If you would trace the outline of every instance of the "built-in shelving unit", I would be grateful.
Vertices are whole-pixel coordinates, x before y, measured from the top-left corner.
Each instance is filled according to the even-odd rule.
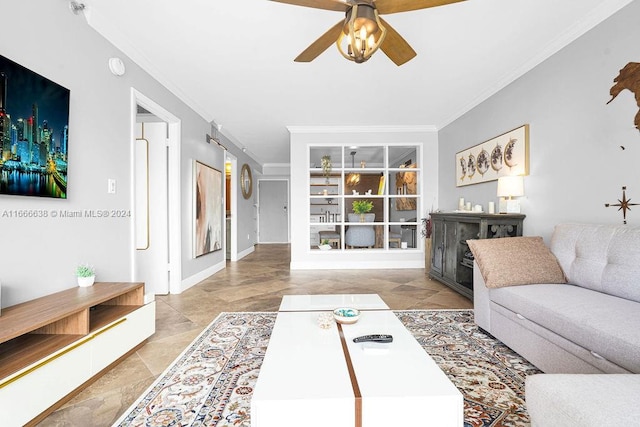
[[[3,420],[8,425],[19,425],[37,422],[56,407],[56,403],[77,391],[142,342],[155,331],[155,303],[144,305],[144,283],[112,283],[97,283],[89,287],[76,287],[3,309],[0,318],[0,412],[6,415],[11,408],[11,416]],[[52,368],[59,376],[51,385]],[[34,390],[33,384],[40,384]]]
[[[317,246],[320,241],[320,233],[336,232],[334,249],[345,250],[362,249],[373,250],[418,249],[418,240],[416,234],[419,222],[418,214],[421,202],[421,192],[419,186],[421,170],[418,164],[420,145],[377,145],[356,147],[338,144],[329,146],[311,146],[309,150],[309,222],[310,246],[312,250],[318,250]],[[357,200],[367,200],[372,202],[374,218],[371,222],[357,222],[349,221],[353,202]],[[350,236],[367,233],[374,236],[372,244],[359,243]],[[331,166],[330,170],[322,168],[323,158],[330,159]],[[350,226],[353,231],[348,233]]]

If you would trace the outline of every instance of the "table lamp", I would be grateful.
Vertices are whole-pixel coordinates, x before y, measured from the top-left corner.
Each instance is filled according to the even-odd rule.
[[[499,208],[499,213],[503,214],[508,213],[520,213],[520,201],[512,199],[514,197],[519,197],[524,195],[523,182],[523,176],[506,176],[498,178],[497,192],[497,196],[500,197]]]

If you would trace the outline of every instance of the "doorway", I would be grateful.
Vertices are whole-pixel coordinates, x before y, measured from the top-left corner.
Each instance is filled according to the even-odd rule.
[[[270,180],[260,179],[258,182],[258,239],[259,243],[289,243],[289,216],[288,212],[289,200],[289,184],[288,180]]]
[[[238,261],[237,236],[237,187],[238,175],[237,166],[238,162],[236,157],[226,151],[225,160],[225,173],[226,177],[225,194],[226,220],[226,225],[225,229],[226,235],[226,259],[233,262]]]
[[[172,201],[180,201],[180,120],[160,106],[133,88],[131,94],[132,133],[132,218],[132,281],[145,281],[147,295],[174,293],[181,293],[181,244],[180,231],[181,217],[180,204]]]
[[[146,289],[149,293],[160,294],[169,294],[168,222],[168,152],[166,143],[167,135],[167,123],[148,113],[142,113],[138,112],[137,119],[134,158],[134,192],[136,219],[135,227],[136,245],[136,280],[145,282]]]

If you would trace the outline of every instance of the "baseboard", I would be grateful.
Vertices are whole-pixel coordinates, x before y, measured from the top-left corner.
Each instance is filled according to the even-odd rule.
[[[180,286],[180,290],[177,292],[172,293],[180,293],[184,291],[206,279],[212,275],[226,267],[226,260],[224,260],[216,264],[189,277],[182,280]]]
[[[369,270],[374,269],[417,269],[424,268],[424,260],[408,260],[404,261],[392,260],[387,261],[381,260],[365,261],[347,260],[343,261],[329,260],[326,261],[321,260],[317,261],[294,261],[290,263],[290,270],[315,269],[319,270],[324,269],[365,269]]]
[[[253,245],[243,251],[239,252],[238,255],[238,259],[236,260],[239,260],[254,252],[255,250],[255,245]]]

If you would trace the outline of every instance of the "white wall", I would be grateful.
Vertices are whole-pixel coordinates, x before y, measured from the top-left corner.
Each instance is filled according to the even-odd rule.
[[[632,3],[507,87],[439,132],[439,177],[440,209],[455,210],[459,196],[470,202],[486,205],[488,201],[496,201],[496,181],[455,188],[455,153],[526,123],[530,123],[530,175],[525,178],[525,198],[521,199],[522,212],[527,215],[524,224],[524,234],[549,237],[555,224],[568,221],[594,223],[622,224],[623,218],[617,207],[605,208],[604,203],[615,203],[622,198],[622,186],[627,185],[627,197],[640,202],[640,134],[632,122],[638,109],[632,93],[624,91],[608,106],[609,91],[620,69],[628,63],[640,61],[638,42],[640,38],[640,1]],[[640,209],[632,209],[627,216],[628,224],[640,225]]]
[[[205,143],[205,134],[211,131],[209,124],[88,26],[83,16],[70,13],[67,1],[32,0],[28,1],[5,1],[2,5],[3,20],[0,28],[1,54],[71,90],[69,145],[68,198],[64,200],[32,197],[0,196],[0,280],[3,286],[2,306],[7,306],[75,286],[74,270],[77,263],[88,262],[96,267],[98,281],[126,281],[132,278],[133,239],[130,218],[3,218],[1,212],[21,209],[51,211],[97,209],[131,210],[131,122],[130,99],[133,87],[181,119],[181,172],[182,200],[169,202],[182,205],[183,263],[183,278],[188,278],[224,259],[223,250],[196,260],[191,259],[191,176],[190,163],[194,157],[222,171],[224,162],[222,152]],[[108,58],[119,55],[124,61],[128,72],[122,77],[112,76],[107,65]],[[117,180],[117,194],[107,194],[107,181],[110,177]]]
[[[415,251],[387,251],[375,250],[346,252],[342,251],[311,251],[309,237],[309,169],[308,148],[310,144],[343,144],[354,145],[413,144],[418,143],[423,146],[417,162],[421,169],[422,182],[420,184],[422,200],[417,212],[420,217],[426,215],[433,200],[437,200],[438,158],[438,136],[434,127],[380,127],[372,126],[363,128],[357,127],[290,127],[291,189],[290,209],[291,221],[291,269],[325,268],[419,268],[424,266],[424,252],[419,250]],[[425,249],[419,238],[419,249]]]

